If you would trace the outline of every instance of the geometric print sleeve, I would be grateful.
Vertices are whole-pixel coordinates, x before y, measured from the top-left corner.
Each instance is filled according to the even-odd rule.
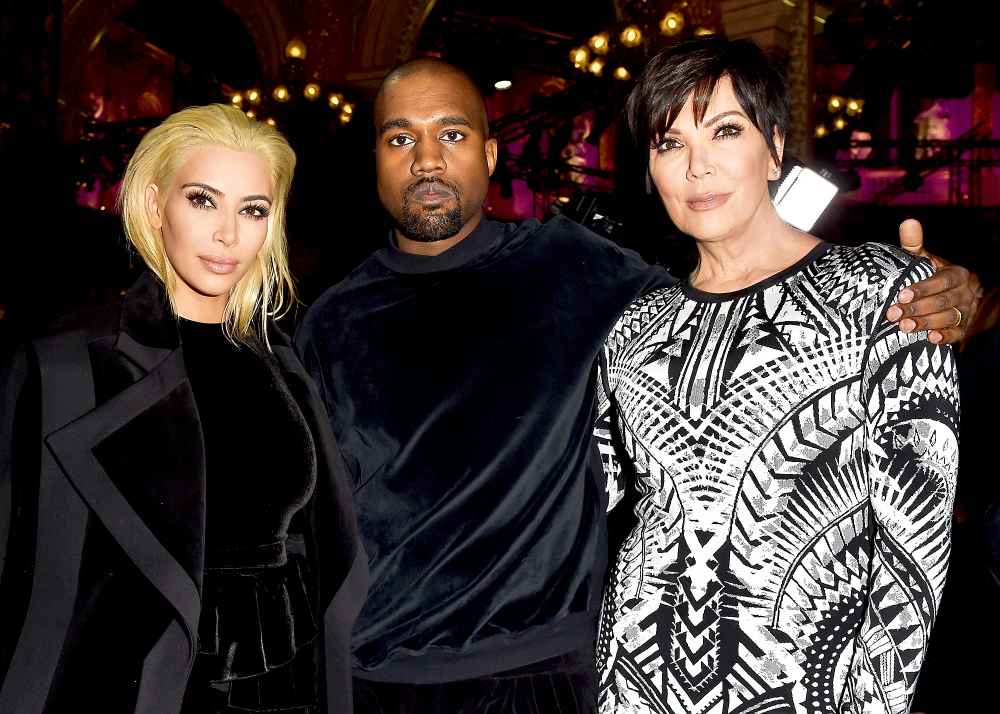
[[[606,488],[609,499],[607,508],[610,512],[622,499],[626,491],[621,465],[615,444],[615,417],[613,406],[614,402],[607,369],[608,359],[607,348],[604,348],[599,360],[599,377],[597,387],[597,416],[593,433],[601,458],[603,470],[606,481]]]
[[[949,559],[951,522],[957,472],[959,407],[957,373],[952,349],[927,342],[926,333],[904,334],[883,315],[900,288],[930,276],[932,271],[926,261],[914,261],[883,298],[883,307],[873,313],[874,324],[864,366],[862,386],[866,420],[864,431],[868,489],[873,518],[871,564],[867,603],[852,662],[843,686],[842,712],[853,714],[906,714],[942,594]]]

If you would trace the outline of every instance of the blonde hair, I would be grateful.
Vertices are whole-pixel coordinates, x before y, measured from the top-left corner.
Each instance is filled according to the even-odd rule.
[[[231,339],[242,342],[256,336],[268,344],[266,320],[283,315],[296,300],[294,285],[289,267],[285,223],[286,204],[296,161],[294,152],[284,137],[268,124],[250,119],[238,108],[223,103],[184,109],[171,115],[144,136],[127,166],[119,198],[119,207],[126,236],[149,268],[163,283],[175,315],[174,287],[177,276],[168,259],[160,231],[155,229],[146,207],[146,192],[152,183],[166,190],[190,149],[211,144],[259,154],[268,162],[273,192],[266,237],[254,264],[232,289],[227,299],[223,321],[224,329]]]

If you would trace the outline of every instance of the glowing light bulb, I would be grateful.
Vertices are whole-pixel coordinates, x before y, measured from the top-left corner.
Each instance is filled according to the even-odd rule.
[[[586,47],[577,47],[570,52],[570,60],[576,68],[582,68],[586,66],[589,59],[589,52]]]
[[[274,99],[280,102],[286,102],[289,98],[289,92],[287,88],[283,85],[278,85],[273,91],[273,95]]]
[[[286,56],[291,59],[304,59],[306,56],[307,48],[304,42],[300,38],[295,38],[287,43],[285,50]]]
[[[822,138],[828,135],[828,130],[826,126],[822,124],[820,124],[815,127],[814,133],[816,138]]]
[[[609,38],[608,33],[599,33],[590,38],[589,43],[590,48],[596,53],[601,55],[606,54],[609,48]]]
[[[246,98],[250,103],[255,104],[259,104],[261,98],[261,94],[259,90],[254,88],[247,91]]]
[[[231,100],[232,104],[237,105],[237,106],[242,104],[243,98],[240,93],[235,93],[237,94],[232,95]]]
[[[502,91],[506,90],[511,88],[512,84],[511,80],[500,80],[494,83],[495,89]]]
[[[338,107],[343,101],[343,95],[338,93],[331,93],[328,97],[328,102],[331,107]]]
[[[614,73],[614,77],[619,80],[627,81],[631,76],[628,70],[624,66],[620,66],[615,69]]]
[[[623,45],[627,47],[634,47],[640,44],[642,40],[642,32],[636,25],[631,25],[622,30],[620,37],[620,39]]]
[[[315,83],[309,83],[305,85],[303,92],[306,98],[310,100],[314,100],[318,98],[321,92],[321,89],[319,85]]]
[[[593,74],[597,76],[601,75],[603,71],[605,63],[603,59],[596,58],[588,65],[588,70]]]
[[[843,106],[843,99],[838,96],[834,95],[829,98],[828,103],[828,109],[831,113],[839,111]]]
[[[683,30],[684,24],[684,17],[679,12],[671,11],[665,14],[659,25],[662,33],[669,36],[674,36],[678,34]]]

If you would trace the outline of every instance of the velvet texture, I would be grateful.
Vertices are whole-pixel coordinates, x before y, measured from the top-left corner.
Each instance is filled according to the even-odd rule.
[[[219,593],[206,591],[206,458],[201,419],[181,350],[176,322],[170,314],[161,285],[146,273],[126,295],[122,307],[75,317],[57,328],[56,338],[85,344],[85,359],[58,365],[59,370],[81,370],[92,376],[96,407],[66,424],[48,431],[40,429],[38,362],[33,345],[18,354],[0,375],[5,417],[0,423],[0,482],[11,490],[10,508],[0,510],[0,531],[8,532],[0,582],[0,713],[51,714],[78,710],[82,702],[109,713],[172,714],[179,712],[196,654],[202,607]],[[309,609],[317,608],[315,623],[323,633],[317,686],[329,712],[351,712],[346,638],[363,597],[366,574],[340,455],[327,427],[319,398],[284,336],[275,330],[271,335],[279,376],[298,407],[316,448],[316,484],[312,499],[298,514],[288,531],[309,555],[315,577],[307,580]],[[301,604],[263,614],[241,607],[224,632],[245,631],[244,623],[272,623],[276,613],[288,620],[277,628],[294,634],[291,643],[269,636],[264,652],[287,650],[312,637]],[[245,590],[304,600],[297,572]],[[35,600],[53,597],[53,590],[73,607],[37,623],[29,618]],[[39,558],[43,545],[59,534],[81,532],[81,544],[64,543],[58,558]],[[86,387],[74,382],[60,399],[84,402]],[[53,485],[66,492],[77,500],[49,506]],[[286,520],[282,516],[265,528],[269,538]],[[62,553],[69,545],[79,549],[79,562]],[[205,617],[219,617],[211,603]],[[33,664],[52,661],[54,668]]]
[[[468,238],[436,257],[407,255],[389,244],[313,304],[296,335],[303,361],[320,386],[353,478],[360,525],[372,572],[371,592],[354,632],[355,676],[401,682],[439,682],[482,676],[586,647],[592,641],[605,560],[603,488],[591,440],[597,355],[606,333],[629,302],[643,292],[672,283],[669,275],[570,221],[558,217],[547,223],[505,224],[484,220]]]

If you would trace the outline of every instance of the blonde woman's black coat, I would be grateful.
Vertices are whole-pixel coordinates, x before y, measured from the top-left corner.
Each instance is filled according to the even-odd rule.
[[[126,295],[121,306],[64,324],[51,336],[35,341],[8,362],[0,379],[0,527],[0,714],[56,714],[67,711],[100,711],[104,714],[173,714],[179,710],[196,652],[205,541],[205,459],[200,421],[186,373],[177,328],[158,280],[146,273]],[[318,478],[314,496],[291,526],[288,548],[303,547],[314,570],[318,620],[325,635],[318,678],[326,712],[347,714],[351,708],[349,639],[351,627],[362,604],[367,581],[367,562],[359,542],[345,468],[317,393],[286,337],[275,328],[269,336],[284,379],[310,426],[317,452]],[[232,448],[267,449],[267,443],[244,443]]]

